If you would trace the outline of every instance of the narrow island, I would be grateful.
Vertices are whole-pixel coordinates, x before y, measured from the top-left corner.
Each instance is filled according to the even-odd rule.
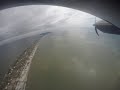
[[[11,66],[10,67],[7,73],[7,75],[6,73],[1,84],[0,85],[0,90],[25,90],[26,82],[27,82],[27,78],[31,63],[32,63],[32,60],[34,56],[38,46],[39,40],[38,40],[34,43],[28,48],[16,59],[15,63]],[[40,37],[42,37],[50,33],[51,32],[48,32],[40,34]]]

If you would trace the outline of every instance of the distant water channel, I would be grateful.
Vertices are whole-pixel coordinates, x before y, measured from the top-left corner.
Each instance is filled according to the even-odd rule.
[[[41,40],[37,51],[33,59],[33,60],[29,74],[27,83],[26,90],[119,90],[120,88],[120,40],[120,36],[118,35],[110,34],[106,34],[99,31],[99,36],[95,33],[94,28],[91,24],[91,27],[73,27],[75,28],[68,27],[60,28],[55,32],[45,37]]]

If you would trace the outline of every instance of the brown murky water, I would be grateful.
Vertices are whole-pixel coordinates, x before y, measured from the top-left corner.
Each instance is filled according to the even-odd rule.
[[[83,28],[77,28],[77,27],[73,29],[67,28],[59,28],[63,30],[64,31],[56,32],[45,37],[41,40],[37,51],[34,57],[29,74],[28,79],[26,90],[116,90],[120,89],[120,48],[118,45],[120,38],[120,36],[112,35],[105,34],[101,33],[101,36],[97,36],[95,32],[94,31],[94,27],[92,26],[93,27]]]

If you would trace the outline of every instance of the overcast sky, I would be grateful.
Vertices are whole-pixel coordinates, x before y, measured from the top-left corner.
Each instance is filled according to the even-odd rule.
[[[0,45],[1,45],[8,42],[8,41],[15,40],[14,38],[16,38],[18,36],[20,40],[20,34],[22,39],[23,37],[24,36],[35,35],[35,31],[37,35],[38,34],[47,31],[55,30],[56,28],[69,26],[76,27],[74,26],[84,27],[86,23],[91,23],[90,25],[92,25],[94,21],[94,16],[91,15],[77,10],[68,8],[55,6],[39,5],[32,5],[28,6],[23,6],[11,8],[0,11]],[[89,25],[87,26],[88,28],[89,26]]]

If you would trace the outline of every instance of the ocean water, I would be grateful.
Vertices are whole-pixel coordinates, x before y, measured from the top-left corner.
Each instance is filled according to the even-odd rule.
[[[94,28],[93,26],[89,27],[62,27],[57,30],[53,33],[45,37],[40,40],[40,43],[32,62],[31,68],[29,72],[27,86],[26,85],[26,90],[119,90],[120,88],[120,46],[119,48],[120,42],[120,37],[119,35],[109,34],[103,33],[99,31],[99,36],[95,33]]]

